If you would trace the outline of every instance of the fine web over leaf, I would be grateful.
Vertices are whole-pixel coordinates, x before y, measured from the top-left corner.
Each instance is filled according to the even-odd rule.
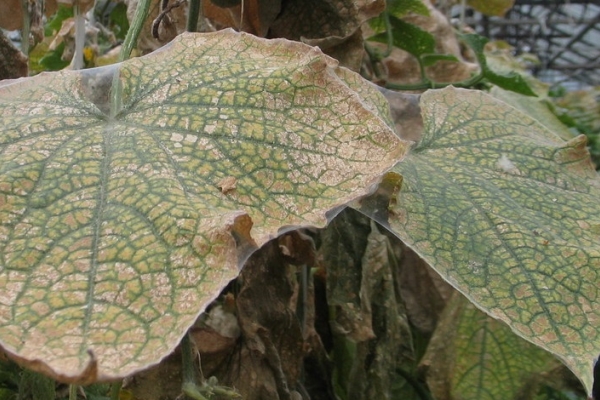
[[[508,324],[517,334],[556,355],[580,378],[589,392],[591,388],[593,360],[600,351],[600,208],[600,184],[589,157],[583,135],[566,141],[529,116],[483,92],[450,88],[426,92],[421,99],[424,128],[423,137],[410,154],[391,170],[403,177],[401,189],[390,211],[389,228],[454,286],[484,311]],[[363,209],[374,207],[363,201]]]
[[[312,47],[284,40],[269,41],[230,31],[208,34],[183,34],[162,51],[109,68],[47,74],[1,85],[0,94],[0,345],[9,355],[28,366],[64,381],[85,382],[123,377],[160,361],[170,353],[203,309],[238,272],[238,267],[252,250],[290,226],[325,226],[327,211],[367,193],[370,186],[406,152],[406,145],[395,137],[385,101],[373,87]]]

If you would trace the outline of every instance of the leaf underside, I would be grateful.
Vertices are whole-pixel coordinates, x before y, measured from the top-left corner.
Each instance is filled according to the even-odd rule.
[[[411,154],[392,169],[403,177],[402,188],[392,209],[389,227],[449,282],[490,315],[507,323],[517,334],[556,355],[581,379],[587,389],[591,390],[593,361],[600,351],[600,277],[598,272],[600,267],[600,183],[592,165],[582,136],[566,141],[528,116],[482,92],[446,88],[425,93],[420,100],[425,125],[423,138]]]
[[[0,344],[14,359],[61,380],[81,383],[122,377],[156,363],[171,352],[202,310],[238,272],[238,267],[252,250],[288,226],[325,225],[327,211],[368,192],[370,186],[405,153],[407,147],[394,136],[385,100],[368,83],[309,46],[284,40],[269,41],[229,31],[210,34],[184,34],[161,51],[111,67],[78,72],[46,74],[0,86],[0,287]]]

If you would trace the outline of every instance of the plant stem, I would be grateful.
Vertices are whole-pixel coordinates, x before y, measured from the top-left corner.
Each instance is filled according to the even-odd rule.
[[[382,56],[382,58],[388,57],[391,53],[393,49],[393,33],[388,11],[386,10],[383,14],[383,18],[386,30],[387,40],[387,47],[385,52]]]
[[[77,400],[78,385],[72,384],[70,385],[69,386],[69,400]]]
[[[201,6],[201,0],[189,0],[189,4],[188,15],[186,30],[189,32],[197,32],[197,28],[198,22]]]
[[[385,86],[386,88],[396,90],[422,90],[440,88],[446,87],[451,85],[455,87],[466,88],[471,88],[475,85],[482,81],[484,77],[482,73],[479,73],[471,78],[463,81],[457,82],[435,82],[428,80],[424,81],[414,84],[404,84],[386,83]]]
[[[399,368],[395,371],[404,378],[408,384],[412,385],[411,386],[422,400],[433,400],[431,394],[425,389],[423,387],[420,382],[416,379],[410,374],[403,370]]]
[[[21,50],[25,56],[29,57],[29,39],[31,26],[31,22],[29,10],[29,0],[21,0],[21,4],[23,17],[23,25],[21,33]]]
[[[182,363],[182,367],[183,383],[196,383],[196,371],[194,367],[194,363],[192,355],[192,351],[193,351],[188,332],[183,338],[181,343]]]
[[[119,400],[120,396],[120,390],[122,385],[122,381],[118,381],[120,382],[113,383],[111,386],[111,400]]]
[[[73,8],[75,24],[75,51],[73,55],[73,59],[71,64],[74,70],[78,70],[83,68],[84,64],[84,57],[83,52],[85,44],[85,16],[81,11],[80,0],[74,0],[73,4]]]
[[[139,0],[130,28],[128,31],[119,55],[119,61],[123,61],[129,58],[134,47],[136,46],[139,35],[143,27],[144,22],[149,11],[151,0]]]

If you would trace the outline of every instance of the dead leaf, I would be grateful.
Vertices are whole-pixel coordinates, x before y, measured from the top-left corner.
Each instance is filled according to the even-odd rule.
[[[226,384],[237,388],[245,400],[257,400],[265,398],[284,399],[286,390],[289,396],[300,376],[304,351],[302,333],[299,322],[295,314],[296,305],[294,301],[298,283],[295,274],[296,267],[286,264],[277,243],[273,241],[268,243],[249,259],[240,276],[243,285],[237,298],[237,310],[242,331],[243,348],[236,360],[240,364],[231,369],[230,380]]]
[[[160,0],[151,0],[149,14],[145,21],[138,40],[137,47],[142,54],[147,54],[159,48],[173,40],[178,35],[182,33],[186,30],[186,26],[187,16],[186,18],[187,7],[177,7],[171,10],[167,18],[164,18],[159,27],[159,39],[152,37],[152,26],[153,22],[160,12]],[[125,0],[127,7],[127,18],[131,23],[135,11],[137,7],[139,0]],[[201,2],[206,4],[206,1]]]
[[[18,78],[27,76],[28,72],[28,60],[26,56],[12,44],[12,43],[0,30],[0,80]]]
[[[0,28],[2,28],[9,31],[22,29],[23,24],[23,16],[21,4],[21,0],[2,0],[0,3]],[[39,43],[43,38],[43,24],[41,16],[41,12],[37,13],[41,8],[41,0],[34,1],[29,3],[31,4],[35,14],[31,17],[32,23],[31,30]],[[45,16],[51,16],[56,12],[57,8],[56,0],[46,0],[45,4]],[[39,36],[41,32],[41,37]]]
[[[459,60],[463,60],[460,47],[452,26],[446,17],[431,4],[430,0],[422,0],[429,10],[429,15],[409,14],[401,19],[417,26],[433,35],[436,43],[436,54],[448,54],[456,56]],[[417,83],[421,81],[421,72],[417,61],[414,56],[405,51],[395,47],[389,57],[382,61],[387,70],[387,78],[389,83],[406,84]],[[438,82],[455,82],[467,79],[479,68],[476,64],[464,61],[456,62],[440,61],[431,66],[426,68],[426,74],[432,80]],[[385,47],[385,45],[373,44],[378,47]]]
[[[224,8],[217,5],[210,1],[206,1],[202,2],[203,10],[203,15],[215,25],[218,29],[230,27],[262,37],[266,36],[272,24],[280,13],[281,7],[281,0],[243,0],[243,8],[241,3],[230,7]]]

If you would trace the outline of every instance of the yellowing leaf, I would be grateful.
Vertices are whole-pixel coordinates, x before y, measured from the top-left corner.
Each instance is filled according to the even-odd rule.
[[[496,16],[500,17],[504,16],[509,9],[513,7],[514,3],[514,0],[467,0],[467,4],[475,9],[480,12],[488,16]]]
[[[449,282],[487,313],[506,322],[518,335],[555,354],[591,389],[593,360],[600,352],[600,275],[600,239],[595,228],[600,222],[600,183],[591,163],[582,135],[567,141],[518,110],[482,92],[449,88],[425,93],[421,99],[425,133],[412,153],[392,170],[403,176],[403,183],[390,219],[390,228]]]
[[[264,243],[284,226],[325,225],[327,211],[361,195],[405,152],[406,146],[395,137],[385,101],[371,85],[310,46],[283,40],[270,41],[224,30],[216,34],[184,34],[160,52],[114,66],[83,71],[48,74],[0,86],[0,344],[13,358],[65,381],[87,382],[122,377],[158,362],[171,351],[204,308],[238,272],[238,265],[249,255],[245,250]],[[233,178],[236,190],[224,195],[220,182]]]

